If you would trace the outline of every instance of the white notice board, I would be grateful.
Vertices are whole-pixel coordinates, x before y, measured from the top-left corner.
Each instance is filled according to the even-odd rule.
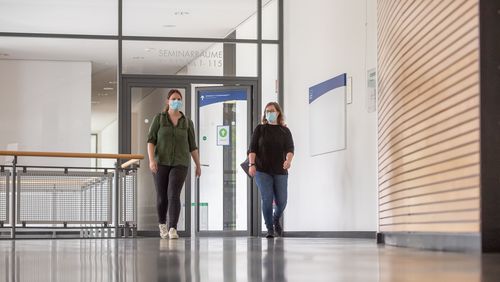
[[[346,149],[346,73],[340,75],[309,88],[309,117],[310,155],[314,156]]]

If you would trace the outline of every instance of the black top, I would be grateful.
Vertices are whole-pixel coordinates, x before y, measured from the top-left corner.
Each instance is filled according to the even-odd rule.
[[[292,135],[288,128],[280,125],[260,124],[254,130],[250,144],[249,153],[255,153],[256,155],[255,163],[257,171],[275,175],[279,175],[288,174],[287,170],[283,169],[283,164],[286,159],[286,156],[288,152],[294,153],[294,145]]]

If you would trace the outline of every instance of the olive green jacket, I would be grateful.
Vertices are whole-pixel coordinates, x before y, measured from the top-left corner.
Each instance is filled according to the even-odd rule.
[[[176,166],[180,165],[188,167],[190,163],[190,153],[197,149],[195,138],[194,127],[193,122],[181,112],[181,116],[176,127],[175,127],[165,111],[156,115],[150,127],[147,142],[155,145],[155,159],[159,165]]]

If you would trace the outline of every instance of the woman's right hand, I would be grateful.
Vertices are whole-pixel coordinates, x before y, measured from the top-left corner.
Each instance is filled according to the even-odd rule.
[[[158,166],[156,161],[155,160],[151,160],[149,163],[150,170],[154,173],[156,174],[158,169]]]
[[[256,169],[255,165],[253,165],[249,167],[249,173],[251,177],[254,177],[256,173]]]

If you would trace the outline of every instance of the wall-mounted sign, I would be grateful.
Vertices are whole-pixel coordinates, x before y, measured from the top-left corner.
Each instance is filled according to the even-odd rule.
[[[309,124],[310,152],[311,156],[319,155],[338,151],[346,149],[346,102],[347,74],[344,73],[337,76],[310,87],[308,95],[309,97]],[[325,128],[325,122],[329,125]]]
[[[230,145],[230,126],[226,125],[219,125],[221,126],[217,126],[217,146],[225,146]]]
[[[199,100],[199,107],[202,107],[213,104],[218,103],[237,100],[246,101],[247,97],[247,89],[230,89],[232,90],[216,91],[200,91]]]
[[[371,113],[376,111],[376,71],[374,68],[367,71],[367,82],[366,103],[366,107],[368,112]]]

